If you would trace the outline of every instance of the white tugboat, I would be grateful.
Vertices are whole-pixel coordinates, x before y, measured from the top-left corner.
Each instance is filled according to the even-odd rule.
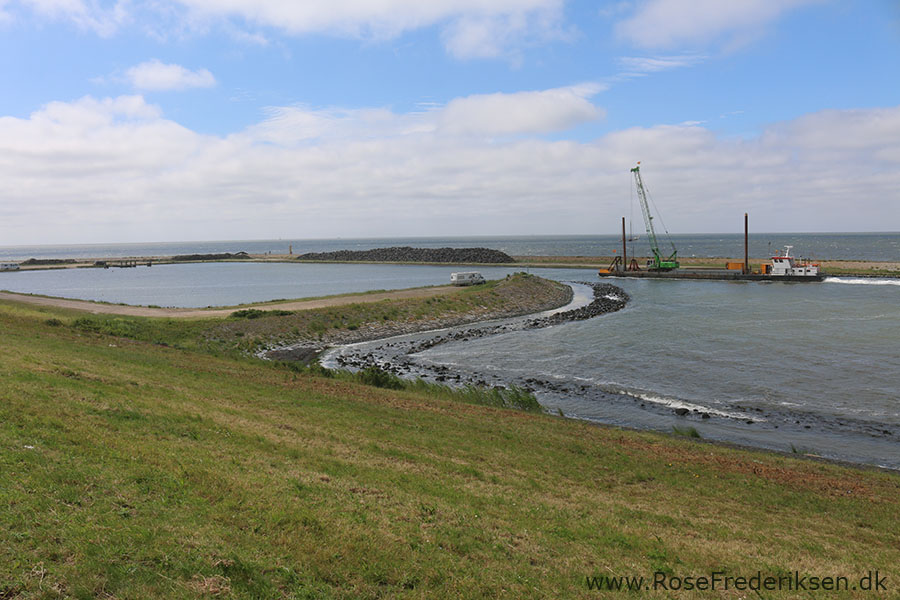
[[[819,278],[819,265],[803,259],[797,260],[791,256],[792,245],[786,245],[784,253],[777,252],[772,258],[772,265],[767,269],[768,273],[764,273],[775,277],[802,277]]]

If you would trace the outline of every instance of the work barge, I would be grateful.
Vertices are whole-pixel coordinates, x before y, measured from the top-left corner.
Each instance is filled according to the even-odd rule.
[[[762,264],[756,272],[751,269],[749,258],[748,214],[744,213],[744,262],[726,262],[724,269],[704,267],[682,268],[677,257],[677,251],[673,243],[671,255],[665,256],[660,250],[645,188],[640,173],[640,163],[632,171],[653,256],[647,260],[643,269],[635,258],[628,262],[627,241],[625,230],[625,217],[622,218],[622,254],[615,257],[609,267],[598,271],[599,277],[610,277],[739,281],[820,282],[827,276],[819,270],[819,265],[803,259],[797,259],[791,255],[792,246],[786,246],[784,252],[777,252],[769,264]]]
[[[616,277],[662,279],[677,279],[739,281],[817,282],[822,282],[826,276],[819,268],[818,264],[802,259],[797,259],[791,255],[792,246],[787,246],[784,252],[780,252],[771,257],[771,263],[761,265],[759,270],[752,270],[749,263],[748,246],[747,214],[745,214],[744,262],[726,262],[725,268],[698,267],[684,268],[679,267],[667,268],[657,268],[658,261],[649,259],[643,269],[633,257],[629,264],[627,257],[627,244],[625,236],[625,220],[622,218],[622,254],[616,257],[608,268],[598,270],[599,277]]]
[[[602,268],[598,273],[600,277],[616,277],[662,279],[682,279],[705,280],[736,281],[768,281],[791,282],[821,282],[825,279],[825,274],[809,275],[772,275],[760,273],[746,273],[731,271],[725,269],[703,268],[694,268],[660,272],[648,271],[644,270],[638,271],[610,271]]]

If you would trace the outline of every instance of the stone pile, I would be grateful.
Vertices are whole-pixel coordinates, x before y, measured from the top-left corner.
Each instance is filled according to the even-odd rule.
[[[297,256],[297,260],[306,261],[328,261],[403,262],[448,263],[467,264],[490,264],[511,263],[515,262],[512,257],[500,251],[486,248],[432,248],[391,247],[357,251],[347,250],[319,253],[308,253]]]

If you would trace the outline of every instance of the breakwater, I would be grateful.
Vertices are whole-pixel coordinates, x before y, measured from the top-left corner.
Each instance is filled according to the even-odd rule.
[[[449,342],[466,341],[513,332],[544,328],[567,322],[584,320],[618,311],[625,307],[630,299],[625,291],[614,285],[602,283],[577,282],[592,289],[593,299],[586,305],[540,317],[484,324],[467,328],[438,332],[421,339],[386,341],[375,346],[369,345],[359,348],[345,347],[333,359],[338,367],[358,370],[373,366],[401,376],[416,376],[440,382],[448,382],[460,385],[504,385],[498,381],[489,382],[482,376],[453,371],[444,365],[431,365],[417,361],[411,356]],[[537,386],[544,386],[550,389],[556,389],[552,382],[531,379],[526,387],[531,391]]]
[[[329,347],[372,341],[399,336],[518,317],[554,310],[570,305],[573,295],[571,286],[523,273],[518,273],[499,281],[467,289],[453,288],[432,301],[426,290],[410,290],[414,302],[417,295],[422,301],[418,305],[401,302],[388,311],[374,312],[359,307],[346,309],[354,326],[348,327],[343,320],[333,323],[336,327],[310,329],[301,323],[305,317],[299,314],[294,316],[296,323],[277,322],[269,333],[274,338],[280,337],[284,330],[292,326],[298,329],[297,338],[288,344],[278,343],[263,348],[257,353],[263,358],[306,362]],[[236,324],[230,323],[227,328],[234,328]]]
[[[403,246],[354,251],[350,250],[342,250],[330,252],[308,253],[299,255],[296,260],[305,261],[328,261],[351,262],[355,261],[372,262],[416,262],[439,263],[480,264],[506,264],[516,262],[513,258],[504,252],[487,248],[418,248]]]

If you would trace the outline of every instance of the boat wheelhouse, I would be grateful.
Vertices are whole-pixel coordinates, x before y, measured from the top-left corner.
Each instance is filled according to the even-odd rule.
[[[783,254],[778,251],[775,256],[771,257],[772,263],[769,267],[767,274],[774,276],[809,277],[819,277],[819,265],[804,259],[796,259],[790,254],[793,246],[787,245]]]

